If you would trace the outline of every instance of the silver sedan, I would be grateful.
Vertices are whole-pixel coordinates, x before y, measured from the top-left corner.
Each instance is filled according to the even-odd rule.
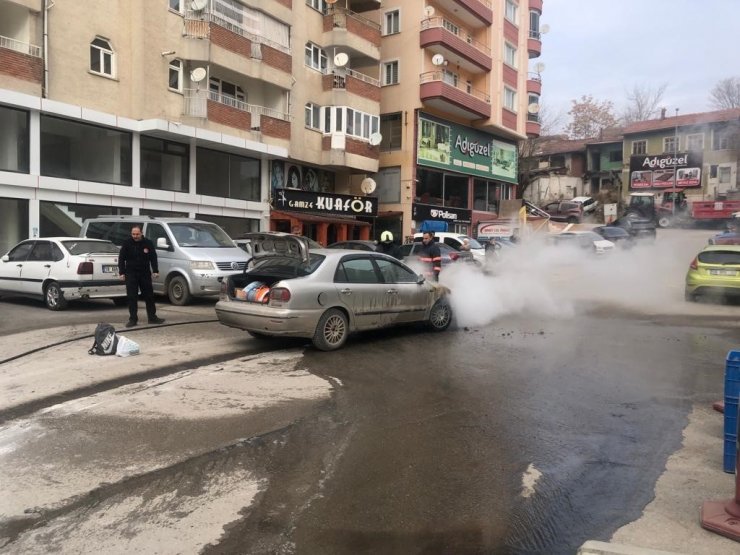
[[[215,308],[221,324],[245,330],[255,337],[284,336],[309,338],[319,350],[333,350],[342,347],[350,333],[396,325],[422,322],[435,331],[443,331],[451,324],[452,312],[446,296],[450,293],[446,288],[419,275],[395,258],[376,252],[334,249],[309,249],[308,243],[300,237],[273,233],[256,233],[251,236],[254,260],[244,272],[230,276],[223,285],[220,299]]]

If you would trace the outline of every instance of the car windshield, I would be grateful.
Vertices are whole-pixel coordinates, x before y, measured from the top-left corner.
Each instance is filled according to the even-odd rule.
[[[592,241],[599,241],[603,240],[603,237],[594,232],[584,232],[586,233],[578,234],[585,239]]]
[[[699,253],[698,258],[699,262],[706,264],[729,265],[740,265],[740,252],[736,251],[718,251],[707,251]]]
[[[278,277],[299,277],[308,275],[314,272],[322,263],[326,257],[315,253],[309,253],[309,264],[304,264],[298,258],[290,257],[274,256],[256,260],[254,266],[248,271],[251,273],[267,274],[274,275]]]
[[[111,242],[103,241],[79,240],[69,240],[67,241],[62,241],[62,244],[67,251],[72,255],[78,255],[92,253],[108,253],[117,254],[120,248]]]
[[[468,239],[470,246],[470,248],[477,249],[483,249],[483,247],[477,240],[467,236],[462,235],[457,237],[461,242],[465,239]]]
[[[214,224],[202,223],[171,223],[170,228],[178,244],[182,247],[213,248],[227,248],[234,247],[234,244],[230,237],[220,228]]]

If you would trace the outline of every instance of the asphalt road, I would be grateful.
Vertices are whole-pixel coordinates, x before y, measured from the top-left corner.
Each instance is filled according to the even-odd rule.
[[[6,493],[0,504],[0,551],[10,553],[82,552],[131,553],[572,553],[587,539],[608,540],[621,526],[639,519],[670,456],[679,449],[692,407],[721,399],[724,355],[739,344],[738,305],[684,304],[681,273],[708,232],[663,232],[652,249],[607,261],[534,251],[495,270],[493,277],[449,276],[458,307],[459,327],[441,335],[410,328],[356,336],[338,353],[322,353],[295,342],[263,343],[212,322],[212,303],[183,308],[160,304],[160,315],[179,326],[136,329],[129,334],[143,346],[139,358],[107,360],[80,354],[96,321],[125,322],[125,311],[101,301],[55,314],[30,301],[2,302],[1,345],[21,357],[1,366],[0,480]],[[63,336],[69,343],[24,356],[31,344]]]

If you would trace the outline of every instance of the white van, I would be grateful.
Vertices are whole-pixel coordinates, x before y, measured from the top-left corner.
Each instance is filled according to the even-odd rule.
[[[141,225],[143,234],[155,244],[157,251],[159,275],[153,282],[154,293],[167,295],[173,305],[187,305],[193,297],[218,296],[221,288],[221,279],[244,269],[249,258],[245,251],[237,247],[233,240],[215,223],[187,218],[160,218],[148,216],[102,216],[85,220],[80,233],[81,237],[107,239],[120,246],[129,237],[133,225]]]
[[[444,243],[459,251],[463,244],[463,240],[467,239],[470,246],[470,251],[473,256],[475,261],[483,265],[486,260],[485,248],[475,239],[464,234],[448,232],[434,232],[434,240]],[[423,233],[419,232],[414,234],[413,238],[414,242],[422,241]]]

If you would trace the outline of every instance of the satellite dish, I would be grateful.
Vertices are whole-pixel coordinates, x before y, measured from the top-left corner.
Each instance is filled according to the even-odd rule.
[[[197,67],[192,70],[190,74],[191,81],[197,83],[203,80],[206,76],[206,70],[201,67]]]
[[[530,103],[527,108],[528,113],[533,114],[537,114],[540,110],[540,105],[537,103]]]
[[[442,54],[436,54],[432,57],[432,61],[433,65],[438,66],[443,65],[445,60]]]
[[[546,67],[544,63],[540,62],[534,66],[535,71],[538,73],[542,73]]]
[[[378,132],[374,132],[376,133],[372,133],[369,137],[369,144],[373,146],[376,146],[380,144],[382,140],[382,134]]]
[[[334,64],[335,66],[340,68],[346,66],[349,60],[349,56],[345,53],[342,52],[338,53],[334,56]]]
[[[424,12],[427,17],[431,17],[435,14],[435,10],[433,6],[427,6],[424,8]]]
[[[543,34],[547,34],[550,30],[550,26],[547,24],[543,24],[540,28],[540,33]]]
[[[376,187],[376,181],[371,178],[365,178],[361,183],[361,191],[367,195],[371,194],[375,191]]]
[[[208,1],[209,0],[191,0],[190,5],[191,9],[194,11],[198,12],[203,10],[207,7]]]

